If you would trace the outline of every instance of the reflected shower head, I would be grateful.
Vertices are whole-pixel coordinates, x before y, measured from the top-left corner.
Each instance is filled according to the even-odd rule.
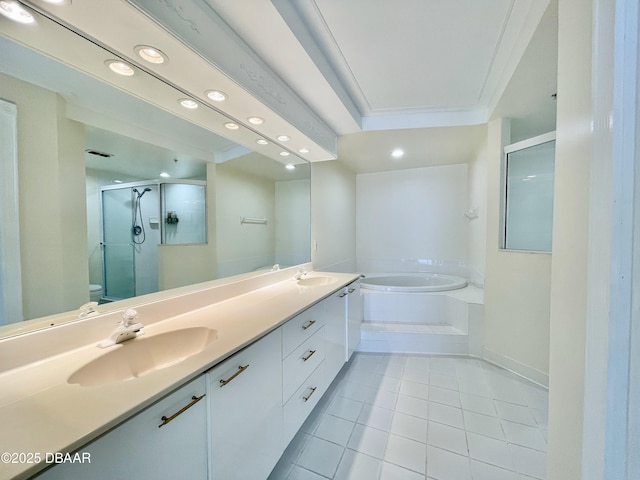
[[[133,189],[133,192],[137,194],[138,197],[137,198],[139,199],[147,192],[151,191],[151,188],[147,187],[141,192],[136,188]]]

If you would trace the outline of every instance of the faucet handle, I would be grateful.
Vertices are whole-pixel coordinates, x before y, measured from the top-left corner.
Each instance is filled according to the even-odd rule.
[[[96,302],[92,301],[84,304],[80,307],[80,311],[79,318],[85,318],[85,317],[98,314],[97,310],[96,312],[96,307],[98,306],[98,302]]]
[[[135,309],[129,308],[123,312],[122,317],[122,322],[121,322],[125,327],[129,326],[134,323],[134,320],[138,317],[138,313]]]

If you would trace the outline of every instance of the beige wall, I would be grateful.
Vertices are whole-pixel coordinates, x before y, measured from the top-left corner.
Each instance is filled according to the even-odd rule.
[[[315,269],[349,272],[355,271],[355,250],[356,240],[355,235],[356,221],[355,214],[356,210],[355,203],[356,181],[355,174],[336,161],[312,163],[311,177],[312,219],[312,261]]]
[[[551,255],[498,250],[499,240],[502,145],[509,143],[509,125],[507,120],[498,119],[491,122],[488,129],[487,200],[487,230],[485,296],[485,337],[484,354],[486,358],[526,376],[542,384],[548,383],[549,361],[549,313],[551,270]]]
[[[553,260],[552,264],[550,390],[548,480],[577,480],[582,478],[582,448],[587,302],[587,289],[589,229],[589,187],[592,140],[591,134],[592,2],[583,0],[559,0],[559,46],[556,161],[554,203]]]
[[[54,93],[10,77],[0,74],[0,97],[18,105],[18,136],[20,227],[24,317],[30,319],[62,311],[74,310],[89,299],[88,286],[86,199],[85,194],[84,133],[81,125],[65,118],[63,100]]]
[[[487,179],[488,157],[488,144],[486,140],[468,165],[468,209],[474,209],[477,217],[468,220],[468,245],[467,249],[468,255],[467,259],[470,279],[481,285],[484,283],[486,271],[487,219]]]

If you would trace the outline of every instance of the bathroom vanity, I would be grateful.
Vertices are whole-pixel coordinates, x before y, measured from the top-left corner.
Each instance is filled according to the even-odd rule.
[[[3,423],[0,439],[0,451],[33,454],[30,463],[25,456],[0,465],[0,479],[112,479],[117,478],[266,479],[284,450],[352,352],[358,313],[357,274],[311,273],[299,279],[292,278],[295,269],[287,269],[221,285],[201,288],[137,307],[139,321],[144,325],[145,335],[102,350],[95,345],[114,328],[117,312],[1,340],[0,357],[24,351],[22,363],[0,373],[0,413]],[[158,348],[156,364],[139,363],[141,344],[152,357]]]

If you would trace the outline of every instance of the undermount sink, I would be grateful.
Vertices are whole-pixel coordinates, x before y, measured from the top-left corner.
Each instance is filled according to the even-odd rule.
[[[200,352],[218,337],[217,330],[202,327],[191,327],[146,337],[136,338],[111,347],[107,353],[88,363],[72,374],[68,379],[68,383],[84,386],[94,386],[129,380],[143,376],[154,371],[174,365]]]
[[[314,277],[304,278],[297,280],[298,285],[303,286],[316,286],[327,285],[335,282],[338,280],[334,277],[330,276],[316,276]]]

